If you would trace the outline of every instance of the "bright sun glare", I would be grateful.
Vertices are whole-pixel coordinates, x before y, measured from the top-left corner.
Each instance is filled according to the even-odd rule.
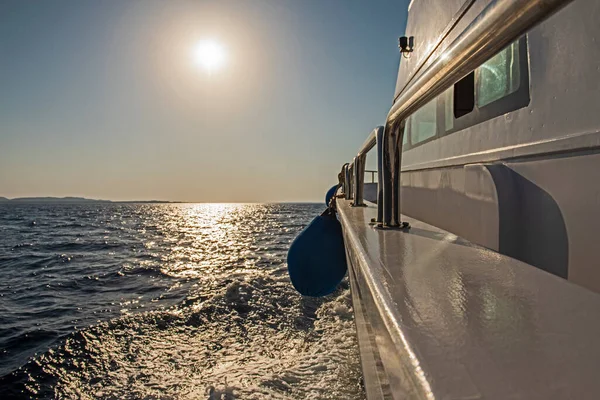
[[[196,63],[210,73],[214,72],[222,68],[226,60],[226,54],[222,45],[216,41],[212,40],[201,40],[196,46],[194,55]]]

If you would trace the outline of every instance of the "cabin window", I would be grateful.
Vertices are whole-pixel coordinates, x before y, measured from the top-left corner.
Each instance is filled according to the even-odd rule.
[[[512,44],[482,65],[477,70],[478,75],[477,84],[477,106],[481,107],[485,106],[510,94],[515,92],[519,89],[520,83],[519,41]]]
[[[414,145],[432,138],[436,136],[437,132],[436,111],[436,101],[435,99],[422,107],[413,114],[410,119],[410,128],[411,144]]]

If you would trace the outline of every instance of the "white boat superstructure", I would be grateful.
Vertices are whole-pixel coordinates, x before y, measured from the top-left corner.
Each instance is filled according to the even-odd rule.
[[[600,221],[600,40],[600,2],[589,0],[412,0],[409,10],[406,39],[402,40],[402,54],[394,101],[385,125],[373,130],[352,162],[344,166],[344,195],[337,205],[344,232],[365,381],[368,398],[597,398],[600,394],[600,381],[594,376],[600,365],[600,286],[600,268],[595,250],[596,227]],[[375,202],[362,201],[366,152],[376,146],[379,181]]]

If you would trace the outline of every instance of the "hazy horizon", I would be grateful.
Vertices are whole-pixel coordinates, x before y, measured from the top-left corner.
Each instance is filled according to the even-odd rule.
[[[247,1],[77,1],[29,2],[0,0],[0,197],[80,197],[117,201],[154,200],[208,203],[318,202],[336,181],[341,164],[350,160],[373,127],[383,123],[391,105],[399,60],[397,38],[404,34],[408,1]]]
[[[167,200],[161,199],[149,199],[145,200],[135,199],[130,199],[116,200],[97,198],[89,198],[78,196],[64,196],[60,197],[46,196],[37,196],[17,197],[11,198],[4,196],[0,196],[0,199],[5,199],[11,201],[15,200],[38,199],[43,203],[43,199],[51,199],[57,201],[69,199],[81,200],[87,202],[98,202],[121,203],[134,203],[138,202],[143,203],[150,203],[154,202],[159,203],[190,204],[316,204],[323,203],[323,200],[293,201],[272,201],[238,202],[214,202],[192,201]]]

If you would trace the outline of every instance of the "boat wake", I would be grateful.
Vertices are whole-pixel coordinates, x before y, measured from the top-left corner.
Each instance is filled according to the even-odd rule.
[[[295,293],[291,287],[284,268],[276,270],[237,274],[216,283],[212,289],[203,288],[191,293],[182,304],[163,311],[154,311],[121,317],[69,334],[58,346],[35,358],[18,370],[0,380],[1,386],[10,389],[9,395],[57,398],[199,398],[220,399],[363,398],[349,287],[346,281],[334,294],[323,299],[303,298]]]

